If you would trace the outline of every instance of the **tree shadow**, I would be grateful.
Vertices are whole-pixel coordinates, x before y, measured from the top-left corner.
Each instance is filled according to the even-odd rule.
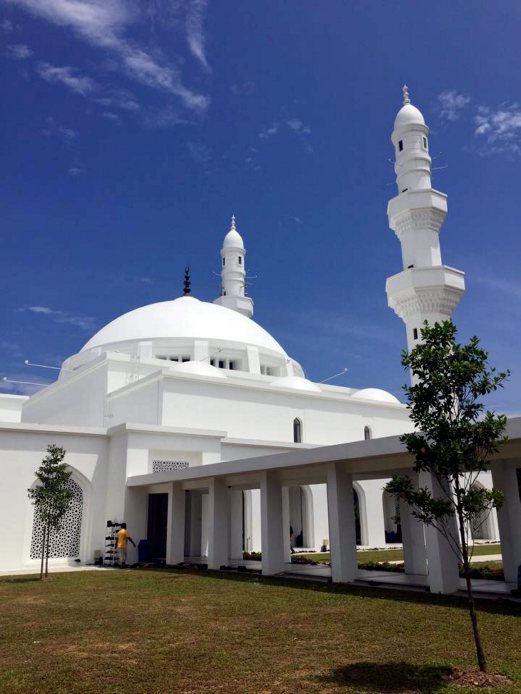
[[[335,684],[352,687],[358,692],[375,692],[389,694],[411,692],[422,692],[422,694],[434,694],[443,690],[448,686],[447,677],[453,671],[451,667],[440,665],[415,665],[405,662],[378,663],[372,662],[358,662],[333,669],[317,679],[324,685]]]
[[[20,584],[34,582],[42,582],[39,575],[27,575],[23,576],[15,577],[17,576],[4,577],[0,577],[0,583],[16,584]]]

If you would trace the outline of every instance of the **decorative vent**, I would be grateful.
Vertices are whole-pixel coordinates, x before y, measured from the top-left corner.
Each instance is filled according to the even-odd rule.
[[[79,485],[70,478],[67,485],[72,491],[73,495],[70,506],[61,523],[61,529],[57,532],[51,531],[49,546],[49,558],[75,558],[79,556],[80,550],[81,529],[83,506],[83,492]],[[44,523],[35,507],[30,552],[30,559],[36,559],[41,558]]]
[[[185,469],[189,467],[189,462],[185,461],[154,460],[152,463],[152,471],[153,473],[178,470]]]

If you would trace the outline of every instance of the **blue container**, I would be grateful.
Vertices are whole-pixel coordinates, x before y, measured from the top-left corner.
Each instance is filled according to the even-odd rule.
[[[138,548],[137,546],[138,554],[138,563],[147,563],[150,558],[150,549],[148,540],[143,539],[138,542]]]

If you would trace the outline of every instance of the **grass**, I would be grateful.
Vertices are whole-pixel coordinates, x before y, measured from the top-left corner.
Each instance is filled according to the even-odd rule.
[[[403,561],[403,549],[384,549],[382,550],[359,550],[357,553],[358,561],[363,563],[370,562],[399,561]],[[481,556],[497,554],[501,554],[501,546],[498,544],[491,544],[489,545],[476,545],[473,552],[473,556]],[[330,552],[320,553],[316,553],[309,553],[301,554],[299,553],[295,556],[300,556],[312,559],[319,562],[330,562]]]
[[[90,692],[94,693],[227,692],[277,694],[297,692],[435,694],[455,691],[442,679],[452,666],[463,668],[474,665],[474,655],[469,619],[464,602],[457,599],[411,593],[286,582],[246,576],[149,570],[127,570],[53,574],[46,583],[24,577],[0,579],[0,688],[1,694]],[[479,617],[491,670],[499,670],[514,679],[512,685],[494,692],[521,692],[521,664],[519,656],[521,606],[480,602]],[[460,688],[456,694],[466,694],[472,690]]]

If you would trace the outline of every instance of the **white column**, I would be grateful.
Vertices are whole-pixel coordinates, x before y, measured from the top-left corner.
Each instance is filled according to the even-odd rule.
[[[415,518],[412,514],[409,506],[406,502],[400,501],[400,519],[402,534],[405,574],[427,575],[427,561],[425,541],[424,525]]]
[[[285,562],[291,562],[291,553],[290,530],[291,521],[290,520],[290,511],[289,486],[282,486],[282,508],[283,518],[282,523],[283,531],[284,553],[284,558]],[[287,533],[283,530],[287,528]]]
[[[497,512],[505,581],[509,583],[517,583],[517,576],[518,568],[521,563],[521,503],[516,468],[512,466],[507,466],[503,461],[497,461],[492,464],[491,468],[494,487],[501,491],[505,496],[503,505]]]
[[[361,492],[357,490],[358,494],[360,516],[361,534],[361,544],[373,548],[386,546],[385,535],[385,522],[383,508],[383,488],[385,484],[384,480],[377,479],[373,480],[368,480],[358,481],[358,487]]]
[[[460,586],[457,557],[451,549],[449,542],[445,539],[441,533],[432,526],[425,525],[425,535],[428,569],[428,583],[432,593],[452,593],[457,591]],[[445,497],[444,493],[436,479],[431,474],[423,472],[420,476],[420,486],[429,488],[434,497]],[[457,543],[458,535],[455,519],[449,530]]]
[[[171,565],[183,562],[185,557],[184,551],[185,547],[185,503],[186,493],[181,484],[173,482],[170,486],[168,493],[167,537],[166,542],[166,564]]]
[[[261,474],[260,486],[261,492],[261,534],[262,556],[262,575],[274,575],[284,570],[284,533],[289,533],[289,528],[283,528],[282,497],[282,488],[280,482],[273,471],[266,471]]]
[[[242,559],[243,553],[243,490],[232,490],[229,491],[230,509],[230,557],[234,559]]]
[[[331,556],[331,570],[333,582],[352,582],[356,579],[357,566],[356,543],[356,532],[354,510],[352,475],[345,472],[340,463],[330,463],[328,467],[327,480],[327,491],[329,522],[329,532]]]
[[[228,543],[229,533],[229,516],[228,487],[222,479],[218,478],[212,478],[209,485],[208,530],[208,569],[219,569],[221,565],[227,565],[229,557],[229,547]]]

